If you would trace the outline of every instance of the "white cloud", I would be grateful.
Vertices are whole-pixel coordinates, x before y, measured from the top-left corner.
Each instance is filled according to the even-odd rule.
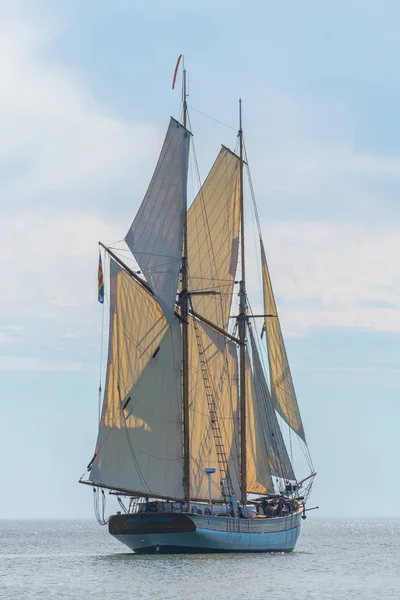
[[[93,215],[82,213],[74,216],[50,216],[26,214],[22,222],[19,216],[5,216],[0,223],[0,264],[4,285],[0,301],[3,317],[14,318],[40,317],[45,320],[63,316],[62,327],[73,313],[77,312],[74,321],[83,318],[82,312],[92,305],[97,293],[97,243],[98,239],[110,242],[120,239],[125,225]],[[67,331],[63,335],[72,333]]]
[[[283,320],[288,332],[296,334],[315,328],[326,328],[337,327],[370,329],[375,331],[400,332],[400,241],[396,227],[370,227],[340,222],[273,222],[264,227],[266,249],[272,278]]]
[[[76,202],[75,196],[79,190],[79,202],[89,190],[102,190],[105,185],[136,180],[142,181],[142,171],[148,160],[150,151],[159,139],[159,134],[153,126],[137,122],[127,122],[112,115],[87,92],[83,84],[79,81],[65,68],[46,60],[44,51],[52,40],[56,30],[54,26],[39,24],[7,15],[0,5],[0,13],[3,17],[0,26],[0,82],[2,90],[0,97],[0,168],[3,160],[1,191],[2,203],[25,200],[37,204],[50,196],[52,211],[59,201],[64,204],[67,192],[69,204]]]

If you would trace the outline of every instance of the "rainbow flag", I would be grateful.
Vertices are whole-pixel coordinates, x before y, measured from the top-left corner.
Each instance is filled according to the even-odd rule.
[[[104,282],[101,255],[99,251],[99,256],[98,275],[98,300],[102,305],[104,302]]]

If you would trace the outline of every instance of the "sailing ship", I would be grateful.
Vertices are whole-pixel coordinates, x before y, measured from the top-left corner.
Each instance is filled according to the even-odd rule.
[[[96,447],[86,475],[79,482],[93,486],[96,514],[101,525],[107,523],[111,534],[136,553],[249,552],[291,552],[295,547],[315,473],[309,454],[275,302],[257,213],[264,306],[262,315],[253,315],[246,287],[244,172],[248,167],[243,138],[241,100],[237,154],[223,145],[208,175],[189,207],[187,189],[189,152],[193,134],[189,131],[185,68],[183,70],[182,123],[171,117],[159,158],[145,197],[124,240],[141,271],[134,269],[111,248],[102,245],[109,262],[109,339],[105,386]],[[290,448],[292,437],[296,437],[309,461],[310,472],[300,482],[295,476]],[[105,519],[105,490],[116,496],[122,510]],[[264,370],[263,349],[269,362],[269,384]],[[239,296],[237,311],[232,298]],[[256,329],[262,323],[261,340]]]

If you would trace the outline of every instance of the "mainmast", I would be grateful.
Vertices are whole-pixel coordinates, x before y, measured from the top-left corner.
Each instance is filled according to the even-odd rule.
[[[239,298],[238,335],[240,342],[240,358],[239,362],[240,374],[240,447],[241,451],[240,456],[240,476],[241,502],[245,507],[247,499],[247,465],[246,442],[246,349],[245,349],[247,310],[245,279],[245,263],[244,220],[244,202],[243,179],[243,167],[244,163],[243,156],[242,106],[241,98],[239,100],[239,130],[238,134],[239,138],[240,173],[239,180],[241,234],[241,274]]]
[[[180,302],[182,321],[182,389],[183,397],[182,402],[183,424],[183,477],[184,497],[187,504],[187,509],[189,512],[190,492],[190,464],[189,399],[189,333],[188,329],[189,325],[188,321],[189,309],[188,280],[188,248],[187,225],[187,192],[185,198],[184,234],[183,245],[182,268],[182,287],[180,297]],[[182,99],[183,103],[183,115],[182,124],[186,129],[187,123],[187,100],[186,77],[186,69],[183,67]]]

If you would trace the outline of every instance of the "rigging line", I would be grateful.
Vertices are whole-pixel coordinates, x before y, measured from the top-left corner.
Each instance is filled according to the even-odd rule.
[[[112,244],[108,244],[107,246],[108,248],[113,249],[119,252],[123,252],[128,254],[132,254],[131,251],[129,248],[123,248],[119,246]],[[132,259],[134,259],[133,255],[132,255]],[[119,243],[118,241],[117,243]]]
[[[258,210],[256,202],[254,189],[250,171],[248,158],[246,146],[243,140],[244,151],[246,160],[246,169],[248,177],[248,181],[250,189],[250,193],[257,224],[259,235],[262,240],[262,234],[259,216]]]
[[[168,264],[172,262],[176,262],[177,259],[171,255],[166,254],[162,254],[151,252],[140,251],[136,251],[135,255],[142,255],[161,258],[166,259],[165,263],[158,264],[157,267],[162,266],[164,265],[162,264]]]
[[[307,444],[296,434],[296,436],[298,439],[300,447],[303,453],[305,459],[309,467],[312,471],[316,471],[315,470],[311,456],[311,454]]]
[[[254,250],[254,256],[259,258],[256,260],[257,268],[256,267],[257,274],[258,290],[260,302],[260,305],[263,305],[263,294],[262,271],[262,267],[260,258],[260,249],[259,236],[257,240],[255,222],[257,216],[254,209],[254,202],[252,202],[252,210],[250,212],[252,220],[252,227]],[[255,326],[255,332],[257,329]],[[260,233],[257,234],[260,236]],[[265,312],[264,310],[261,312]]]
[[[104,341],[104,326],[105,304],[103,300],[102,307],[101,332],[100,355],[99,377],[98,400],[98,424],[100,424],[101,416],[101,405],[102,383],[102,375],[103,361],[103,357],[104,347],[103,349]],[[105,259],[102,263],[105,264]],[[104,255],[104,259],[107,257]],[[104,281],[103,284],[104,287]],[[104,274],[103,277],[104,279]]]
[[[234,127],[227,124],[197,109],[196,109],[192,106],[188,106],[188,108],[189,108],[195,112],[215,122],[219,123],[219,124],[235,131],[237,131],[237,127]],[[191,126],[190,122],[189,120],[190,128]]]
[[[293,449],[292,444],[292,439],[291,428],[289,428],[289,435],[290,453],[290,459],[294,469]]]

